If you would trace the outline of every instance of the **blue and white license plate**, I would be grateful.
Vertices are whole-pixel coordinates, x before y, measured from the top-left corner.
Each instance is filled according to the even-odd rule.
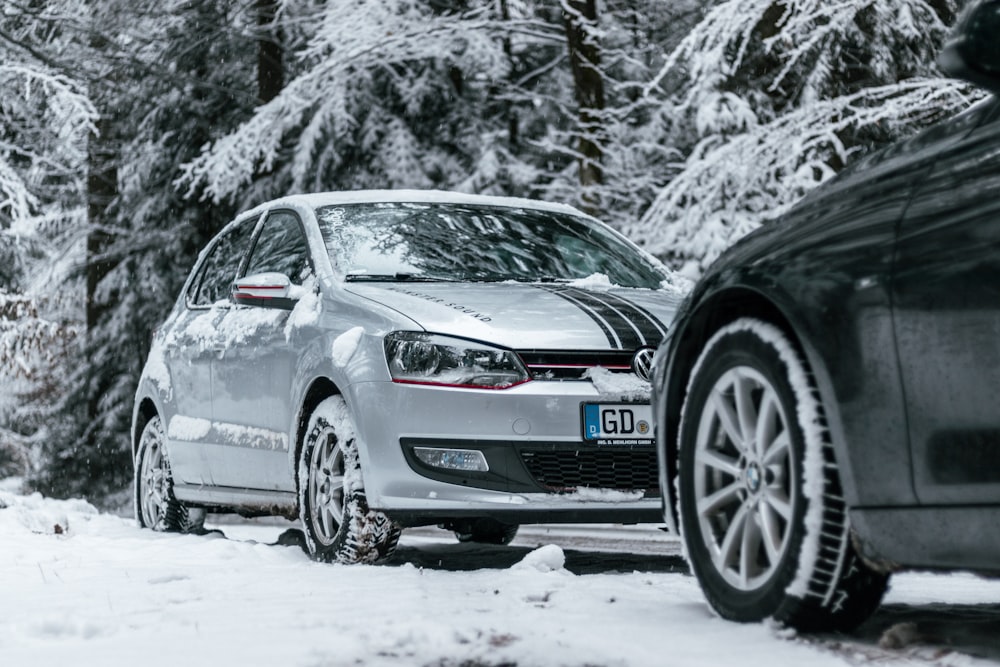
[[[599,445],[649,445],[653,443],[652,410],[650,404],[620,403],[586,403],[582,405],[583,413],[583,436],[585,441]]]

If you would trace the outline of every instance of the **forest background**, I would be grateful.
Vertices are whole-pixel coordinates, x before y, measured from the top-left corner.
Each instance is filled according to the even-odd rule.
[[[201,247],[237,212],[271,198],[296,192],[376,188],[432,188],[568,202],[601,217],[679,271],[694,279],[729,243],[776,216],[852,160],[970,105],[980,93],[939,75],[934,58],[965,0],[0,0],[0,476],[21,475],[30,487],[56,497],[79,496],[104,505],[121,503],[132,476],[129,436],[132,398],[153,331],[170,308]]]

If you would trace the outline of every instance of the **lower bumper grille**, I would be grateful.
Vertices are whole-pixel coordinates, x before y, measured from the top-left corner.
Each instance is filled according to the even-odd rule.
[[[520,455],[530,474],[541,485],[555,491],[583,487],[622,490],[645,490],[647,498],[660,496],[655,451],[651,449],[619,449],[535,451],[522,449]]]

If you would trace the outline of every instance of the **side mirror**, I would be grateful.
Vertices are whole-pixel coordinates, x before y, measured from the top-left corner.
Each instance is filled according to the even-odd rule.
[[[1000,19],[1000,0],[982,0],[974,3],[962,14],[937,61],[942,70],[950,76],[968,81],[993,92],[1000,92]]]
[[[291,310],[297,301],[298,296],[289,278],[285,274],[269,272],[247,276],[236,281],[232,287],[231,298],[235,303],[250,306]]]

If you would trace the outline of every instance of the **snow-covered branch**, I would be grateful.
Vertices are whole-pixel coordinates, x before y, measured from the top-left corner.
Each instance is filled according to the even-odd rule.
[[[496,34],[511,27],[480,16],[433,15],[418,3],[365,1],[331,3],[317,36],[301,55],[312,64],[302,75],[291,81],[277,98],[255,110],[254,116],[234,132],[205,147],[200,157],[182,166],[176,185],[186,188],[188,197],[198,193],[217,202],[232,196],[251,181],[255,173],[269,172],[277,163],[287,140],[292,139],[292,188],[303,189],[321,151],[336,156],[337,142],[359,127],[358,93],[364,82],[369,82],[374,72],[409,73],[397,86],[400,95],[418,104],[421,93],[426,95],[425,79],[410,73],[416,64],[446,62],[460,69],[466,78],[489,80],[504,77],[508,65]],[[389,127],[379,141],[400,137],[399,128]]]
[[[667,93],[679,112],[699,103],[705,96],[718,90],[746,64],[755,49],[778,61],[781,66],[765,75],[764,88],[773,94],[797,69],[808,70],[832,50],[843,50],[848,37],[859,43],[872,43],[875,60],[868,64],[877,74],[891,76],[892,56],[881,56],[889,47],[907,44],[927,63],[933,63],[935,44],[927,35],[941,36],[946,28],[929,0],[782,0],[727,0],[713,7],[702,21],[667,57],[656,75],[645,87],[646,96]],[[832,79],[843,79],[846,73],[827,71]],[[812,82],[821,93],[826,81],[819,82],[814,75]],[[816,91],[801,91],[808,95]]]
[[[811,189],[835,173],[831,163],[846,164],[851,151],[840,138],[847,133],[874,126],[899,130],[924,126],[968,105],[977,95],[958,82],[940,79],[922,79],[869,89],[835,99],[821,101],[781,116],[769,123],[751,126],[744,132],[728,137],[712,134],[701,141],[688,159],[684,169],[662,190],[644,216],[627,232],[645,240],[645,249],[660,256],[692,264],[688,271],[694,276],[732,242],[765,221],[780,214]]]
[[[655,77],[647,84],[645,93],[650,96],[669,77],[679,72],[683,79],[690,82],[703,82],[707,86],[734,72],[742,62],[752,34],[761,17],[773,5],[773,0],[729,0],[714,7],[668,56]],[[699,86],[690,86],[679,105],[685,107],[699,92]]]
[[[59,176],[78,172],[84,158],[87,134],[96,131],[97,112],[81,87],[63,75],[52,73],[43,68],[4,62],[0,67],[0,92],[7,103],[0,111],[0,121],[11,139],[0,146],[0,215],[9,218],[14,226],[31,219],[40,204],[39,196],[33,191],[33,183],[40,181],[48,173]]]

